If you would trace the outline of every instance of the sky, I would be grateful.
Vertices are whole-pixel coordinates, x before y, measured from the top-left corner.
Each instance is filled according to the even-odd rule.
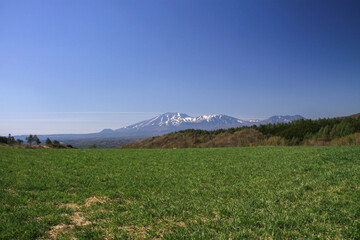
[[[195,116],[206,114],[224,114],[243,119],[262,119],[275,115],[292,115],[299,114],[307,118],[320,118],[349,115],[360,112],[360,1],[303,0],[99,0],[0,0],[0,135],[15,134],[89,133],[108,128],[116,129],[167,112],[180,112]]]

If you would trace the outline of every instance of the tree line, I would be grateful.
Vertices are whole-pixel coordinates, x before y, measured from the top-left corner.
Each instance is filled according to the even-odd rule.
[[[9,133],[8,137],[0,136],[0,143],[10,145],[21,145],[25,142],[21,139],[15,139],[15,137],[10,134]],[[33,135],[31,134],[25,138],[26,141],[29,146],[30,144],[30,146],[34,144],[39,145],[41,144],[41,142],[37,135]],[[45,142],[45,145],[50,146],[61,146],[61,143],[57,140],[51,141],[50,138],[47,138]]]
[[[287,140],[290,145],[298,145],[307,140],[316,139],[331,140],[336,138],[343,137],[360,132],[360,117],[348,117],[344,118],[334,118],[311,120],[313,119],[300,119],[287,123],[283,123],[247,126],[237,128],[221,129],[211,131],[192,129],[178,131],[181,133],[185,133],[199,135],[217,135],[221,133],[229,133],[229,134],[246,129],[254,129],[262,133],[266,138],[275,137],[280,137]]]

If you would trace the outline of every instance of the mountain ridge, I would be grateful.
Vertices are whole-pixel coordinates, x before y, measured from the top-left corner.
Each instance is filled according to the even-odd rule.
[[[300,119],[305,119],[300,115],[293,115],[280,116],[276,115],[271,117],[264,120],[252,119],[254,120],[242,120],[237,118],[222,114],[201,115],[201,116],[192,117],[184,113],[174,112],[176,113],[168,112],[150,119],[133,124],[128,126],[113,130],[115,132],[145,131],[164,132],[183,130],[193,128],[191,129],[214,130],[224,128],[229,128],[246,126],[266,124],[273,123],[285,123]]]

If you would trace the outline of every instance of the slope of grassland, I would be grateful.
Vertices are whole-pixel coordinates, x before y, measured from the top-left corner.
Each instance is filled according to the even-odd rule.
[[[14,149],[0,146],[0,239],[100,239],[183,238],[220,239],[253,238],[252,239],[278,238],[360,239],[360,146],[350,146],[348,147],[286,147],[220,148],[149,150],[111,149],[102,150],[58,149]]]
[[[283,146],[292,145],[294,144],[284,138],[277,136],[267,137],[257,130],[248,128],[233,132],[224,130],[224,132],[216,133],[215,131],[187,130],[168,134],[161,136],[144,139],[139,141],[126,144],[118,148],[127,149],[159,149],[182,148],[197,148],[220,147],[233,147],[256,146]],[[337,146],[360,145],[360,132],[352,134],[346,136],[333,138],[334,139],[320,138],[314,138],[305,140],[300,143],[296,143],[295,145],[315,146]]]
[[[265,138],[262,133],[256,130],[252,129],[242,129],[244,130],[236,131],[231,133],[227,132],[223,132],[218,134],[211,134],[211,132],[205,131],[199,130],[201,131],[196,130],[192,131],[190,130],[173,133],[166,134],[166,135],[149,138],[136,142],[129,143],[119,148],[134,149],[157,149],[180,148],[189,148],[194,147],[198,148],[219,147],[236,147],[251,146],[264,145],[266,142]]]

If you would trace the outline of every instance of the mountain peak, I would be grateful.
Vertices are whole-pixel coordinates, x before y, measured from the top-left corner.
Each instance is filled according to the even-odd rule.
[[[293,115],[295,116],[289,115],[275,115],[271,117],[262,121],[261,120],[261,124],[265,124],[272,123],[274,124],[279,123],[286,123],[305,118],[300,115]]]
[[[184,113],[176,112],[166,112],[166,113],[159,115],[163,117],[165,116],[168,117],[172,116],[170,117],[177,117],[175,118],[184,117],[190,117],[190,116]]]
[[[106,134],[107,133],[111,133],[115,132],[111,129],[103,129],[100,133]]]
[[[122,128],[115,130],[117,132],[123,132],[121,131],[130,132],[135,131],[138,133],[146,133],[156,135],[160,133],[165,133],[188,129],[196,129],[211,130],[241,127],[244,126],[250,126],[254,124],[258,125],[263,124],[274,123],[278,123],[282,122],[285,123],[293,121],[299,119],[304,118],[300,115],[292,116],[273,116],[267,119],[263,120],[252,120],[248,121],[242,120],[229,116],[221,114],[216,114],[204,115],[196,117],[192,117],[184,113],[176,112],[167,112],[151,119],[147,120]]]

